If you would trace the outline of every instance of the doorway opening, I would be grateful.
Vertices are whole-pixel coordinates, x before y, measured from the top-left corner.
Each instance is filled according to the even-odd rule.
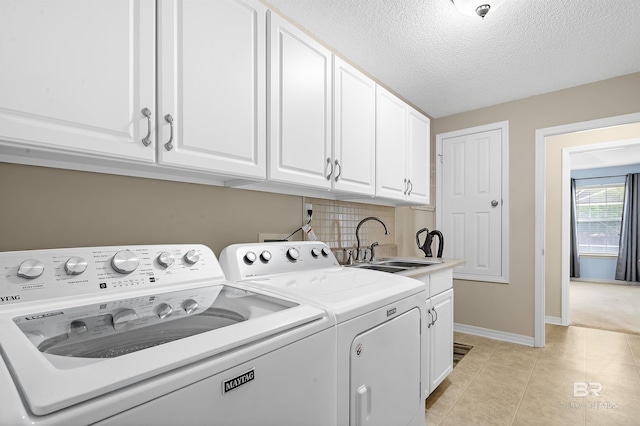
[[[535,189],[536,233],[535,244],[536,248],[535,269],[535,323],[534,338],[536,347],[544,347],[544,327],[546,322],[564,325],[569,325],[569,263],[570,219],[570,156],[575,153],[630,146],[639,143],[640,113],[627,115],[536,130],[536,182]],[[608,136],[604,140],[598,130],[625,130],[626,125],[633,126],[636,137]],[[572,142],[562,141],[563,137],[570,138],[574,134],[581,138]]]
[[[639,144],[573,153],[570,157],[572,188],[575,210],[575,221],[570,226],[576,231],[574,247],[569,247],[571,254],[570,260],[575,266],[571,268],[568,293],[569,305],[569,321],[571,325],[628,333],[640,334],[640,283],[616,280],[616,272],[623,212],[626,175],[630,173],[640,173],[640,141]],[[628,164],[637,161],[637,164]]]

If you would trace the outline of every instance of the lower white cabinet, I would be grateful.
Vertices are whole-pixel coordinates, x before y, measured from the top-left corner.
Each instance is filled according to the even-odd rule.
[[[429,393],[433,392],[436,388],[453,370],[453,289],[450,289],[428,299],[427,304],[429,314],[427,318],[432,318],[432,322],[428,328],[429,374]]]
[[[425,388],[426,396],[433,392],[437,387],[453,370],[453,307],[454,295],[452,285],[453,275],[450,269],[419,278],[426,284],[428,297],[426,301],[427,314],[427,362],[429,373],[429,383]]]

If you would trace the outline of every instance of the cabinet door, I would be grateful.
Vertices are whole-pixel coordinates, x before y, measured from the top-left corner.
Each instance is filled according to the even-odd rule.
[[[334,141],[333,155],[334,163],[333,185],[336,190],[347,191],[367,195],[375,195],[375,105],[376,99],[375,82],[339,58],[334,57]]]
[[[380,86],[377,86],[376,116],[376,196],[390,198],[401,200],[405,200],[407,189],[406,158],[407,108],[404,102]]]
[[[177,1],[163,0],[159,4],[159,109],[158,116],[159,138],[158,151],[160,163],[191,169],[210,171],[242,177],[266,178],[266,64],[266,7],[256,0]],[[173,118],[173,130],[167,119],[167,114]]]
[[[430,355],[429,359],[430,365],[430,393],[434,390],[453,369],[453,288],[431,298],[431,312],[435,319],[435,323],[430,328]]]
[[[430,121],[427,117],[410,107],[408,107],[408,141],[407,145],[408,163],[409,189],[407,193],[407,200],[413,203],[429,204],[430,194]]]
[[[269,85],[269,119],[270,123],[269,142],[269,177],[275,181],[298,184],[328,189],[331,187],[330,176],[333,165],[331,155],[331,107],[331,52],[276,14],[269,10],[269,44],[270,48],[269,61],[270,76]]]
[[[3,0],[0,4],[0,48],[2,64],[0,68],[0,138],[4,143],[95,156],[147,162],[155,161],[153,142],[147,147],[141,141],[153,127],[153,119],[149,123],[141,111],[147,107],[153,112],[155,101],[155,2],[151,0],[83,1],[79,0],[60,2],[45,1]]]
[[[427,372],[426,376],[426,385],[424,386],[425,398],[429,396],[433,390],[431,387],[431,356],[432,346],[431,323],[434,317],[431,312],[431,299],[429,298],[425,301],[426,306],[425,310],[426,314],[427,312],[425,320],[426,339],[426,350],[424,356],[424,365],[426,365]]]

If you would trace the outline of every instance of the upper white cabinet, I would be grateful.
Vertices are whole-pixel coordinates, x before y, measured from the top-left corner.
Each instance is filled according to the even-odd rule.
[[[407,201],[424,205],[429,204],[430,200],[430,119],[411,107],[407,106],[408,112],[407,116],[408,120],[407,163],[407,177],[409,185],[407,193]]]
[[[254,184],[253,188],[336,198],[370,199],[376,197],[412,204],[429,204],[429,120],[286,20],[268,9],[260,0],[151,0],[69,1],[65,2],[6,0],[0,2],[0,161],[212,184]]]
[[[272,181],[298,184],[326,189],[331,189],[331,177],[334,166],[331,148],[331,75],[332,55],[330,51],[275,13],[268,11],[269,21],[269,119],[270,125],[269,144],[268,176]]]
[[[334,77],[333,82],[334,90],[333,103],[334,107],[333,140],[333,173],[331,177],[334,189],[344,191],[366,195],[375,195],[375,154],[376,86],[375,82],[339,58],[334,56]]]
[[[256,0],[177,1],[163,0],[159,2],[158,21],[158,159],[161,164],[252,178],[266,178],[266,7]]]
[[[155,107],[155,2],[130,0],[106,1],[77,1],[61,2],[9,0],[0,2],[0,48],[2,65],[0,69],[0,138],[5,146],[11,145],[144,162],[155,162],[153,115],[146,119],[142,112],[146,107],[151,113]]]
[[[380,86],[377,86],[376,121],[376,192],[377,196],[401,200],[405,199],[408,186],[406,170],[407,154],[406,150],[407,112],[406,104],[390,92]]]
[[[390,92],[377,85],[376,122],[376,196],[418,204],[429,204],[430,136],[430,120],[408,105]]]

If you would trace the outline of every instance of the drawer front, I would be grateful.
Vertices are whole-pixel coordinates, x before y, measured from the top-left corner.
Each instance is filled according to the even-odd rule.
[[[453,283],[453,271],[454,270],[450,269],[430,274],[430,288],[429,297],[436,295],[453,287]]]

